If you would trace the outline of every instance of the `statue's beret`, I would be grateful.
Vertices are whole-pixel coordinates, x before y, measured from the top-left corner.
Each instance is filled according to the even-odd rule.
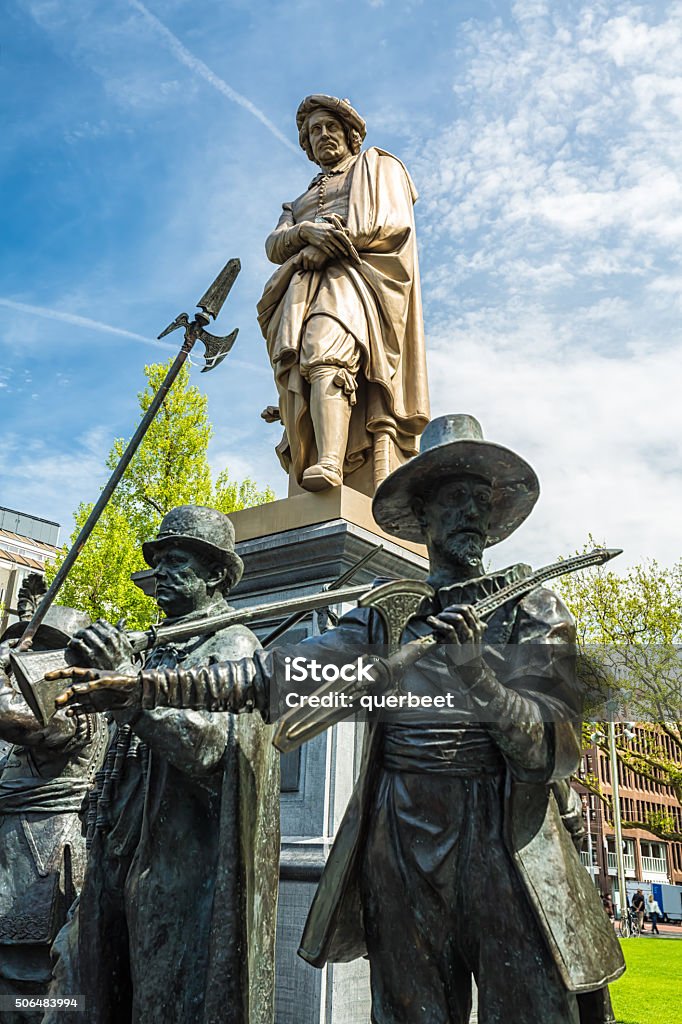
[[[308,116],[317,109],[326,109],[359,133],[363,141],[366,135],[366,125],[363,119],[347,99],[343,99],[323,94],[313,94],[306,97],[298,107],[296,118],[297,126],[300,132]]]

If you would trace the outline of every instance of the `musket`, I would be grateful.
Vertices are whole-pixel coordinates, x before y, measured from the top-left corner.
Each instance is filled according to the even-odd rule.
[[[184,342],[165,378],[155,395],[76,539],[35,611],[17,648],[21,652],[30,649],[34,637],[116,488],[196,342],[201,339],[205,347],[205,364],[201,372],[210,371],[223,360],[233,346],[238,333],[238,328],[225,337],[214,336],[205,330],[206,324],[217,317],[241,269],[240,259],[231,259],[196,305],[199,310],[191,323],[187,314],[183,312],[159,335],[159,339],[180,327],[184,327]]]
[[[419,611],[423,601],[434,597],[434,590],[427,582],[412,580],[397,580],[375,588],[359,600],[359,606],[374,608],[382,618],[387,639],[388,658],[383,662],[387,677],[399,677],[439,642],[433,633],[400,646],[401,637],[408,620]],[[311,696],[314,700],[303,702],[286,713],[280,720],[275,731],[273,743],[283,753],[289,752],[356,712],[353,701],[363,690],[357,679],[324,683]],[[601,565],[622,553],[622,549],[595,548],[591,552],[552,563],[502,588],[497,592],[481,599],[472,606],[478,617],[484,620],[509,601],[520,598],[548,580],[595,565]]]
[[[285,612],[290,613],[286,619],[263,638],[263,646],[270,644],[303,618],[308,612],[328,607],[332,603],[337,604],[355,600],[367,593],[367,583],[349,588],[344,585],[384,547],[380,542],[321,591],[282,602],[271,602],[209,616],[197,616],[185,624],[157,625],[143,631],[130,631],[125,633],[135,654],[164,644],[185,641],[196,636],[209,635],[231,625],[267,621]],[[14,676],[21,691],[33,712],[44,726],[54,713],[54,698],[61,690],[61,685],[44,680],[45,673],[76,663],[68,648],[49,651],[10,651],[10,659]]]
[[[335,604],[354,602],[368,593],[367,583],[333,590],[329,589],[278,602],[270,602],[203,617],[197,617],[183,623],[154,626],[147,630],[131,631],[125,633],[135,654],[166,644],[183,642],[195,637],[210,635],[231,625],[267,621],[287,613],[297,621],[308,612]],[[40,722],[45,726],[55,711],[54,699],[64,688],[63,681],[48,681],[43,678],[49,672],[78,664],[78,657],[68,648],[58,650],[21,652],[17,649],[10,651],[10,660],[14,677],[27,703]]]

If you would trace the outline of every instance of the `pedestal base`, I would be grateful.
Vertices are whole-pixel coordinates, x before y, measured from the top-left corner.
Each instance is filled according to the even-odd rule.
[[[370,1019],[369,974],[367,960],[329,966],[323,970],[312,968],[296,955],[302,931],[322,868],[354,785],[361,749],[361,726],[350,722],[340,724],[293,753],[282,756],[281,828],[282,838],[277,946],[276,1023],[281,1024],[362,1024]],[[376,577],[424,579],[428,567],[424,548],[395,540],[382,532],[371,519],[371,499],[344,486],[316,494],[304,494],[230,515],[236,530],[238,552],[245,562],[245,575],[229,599],[236,608],[316,591],[326,586],[380,542],[383,548],[351,581],[370,585]],[[317,615],[312,613],[282,639],[290,642],[318,632]],[[275,619],[254,629],[261,636],[278,623]],[[349,609],[336,606],[337,614]]]

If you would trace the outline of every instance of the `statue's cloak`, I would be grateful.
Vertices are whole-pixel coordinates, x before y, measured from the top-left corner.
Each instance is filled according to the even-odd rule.
[[[419,272],[413,207],[417,194],[406,168],[395,156],[374,147],[358,155],[351,172],[347,229],[360,258],[359,265],[347,258],[332,261],[320,271],[302,271],[299,253],[291,257],[269,278],[258,306],[258,317],[275,375],[280,398],[280,410],[285,427],[296,432],[297,444],[290,446],[285,436],[277,451],[286,470],[292,460],[297,479],[314,460],[314,435],[309,409],[309,385],[299,374],[298,361],[303,330],[310,316],[323,312],[339,321],[355,338],[363,353],[357,400],[351,419],[344,473],[357,469],[370,454],[375,434],[388,433],[404,459],[418,453],[418,439],[430,418]]]

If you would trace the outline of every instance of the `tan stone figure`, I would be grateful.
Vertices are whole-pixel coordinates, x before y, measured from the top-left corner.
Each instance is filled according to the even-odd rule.
[[[305,98],[296,112],[300,145],[321,169],[304,193],[291,203],[285,203],[278,225],[265,242],[269,259],[280,266],[267,283],[258,306],[259,323],[265,338],[279,393],[279,412],[263,418],[280,418],[286,431],[277,451],[283,466],[290,474],[290,493],[300,489],[317,491],[344,483],[370,495],[393,468],[418,452],[418,438],[429,420],[429,410],[419,276],[413,207],[417,195],[406,168],[395,156],[373,146],[361,153],[366,124],[346,99],[314,94]]]

